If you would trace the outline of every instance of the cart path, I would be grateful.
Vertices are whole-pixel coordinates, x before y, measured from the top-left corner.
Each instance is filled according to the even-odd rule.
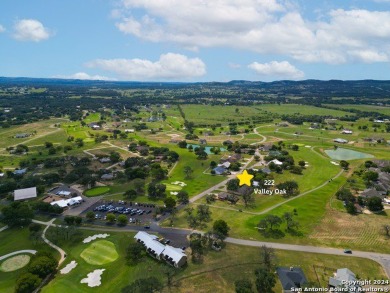
[[[35,254],[38,252],[35,250],[18,250],[20,251],[16,251],[2,256],[0,256],[0,261],[2,260],[18,254],[23,254],[27,253],[31,254]]]

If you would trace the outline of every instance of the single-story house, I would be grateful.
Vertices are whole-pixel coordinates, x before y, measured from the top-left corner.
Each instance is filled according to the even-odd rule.
[[[101,128],[100,125],[95,122],[93,122],[87,125],[91,128],[91,129],[96,130]]]
[[[362,197],[367,199],[368,198],[376,197],[385,198],[385,194],[384,196],[383,193],[382,193],[373,188],[368,188],[370,189],[366,189],[359,195]]]
[[[254,190],[253,189],[253,188],[246,185],[243,185],[239,187],[236,192],[240,195],[242,196],[244,195],[248,195],[252,194]]]
[[[218,165],[227,169],[230,167],[231,163],[228,161],[225,162],[221,164]]]
[[[273,160],[268,163],[268,165],[272,163],[276,164],[274,165],[279,165],[279,166],[283,164],[284,163],[276,159]]]
[[[260,170],[262,171],[262,172],[267,174],[271,174],[272,171],[267,167],[264,168]]]
[[[266,144],[268,145],[263,145],[259,147],[259,150],[262,151],[270,151],[272,147],[272,144]]]
[[[36,198],[37,196],[37,191],[36,187],[30,187],[32,188],[19,189],[14,191],[14,201],[21,200],[29,199],[32,198]]]
[[[283,154],[279,151],[277,150],[276,150],[273,150],[269,151],[269,156],[279,156]]]
[[[110,173],[108,174],[103,174],[101,177],[102,180],[110,180],[114,179],[114,174]]]
[[[298,291],[293,291],[293,288],[297,289],[302,288],[302,287],[306,282],[307,284],[307,280],[302,269],[301,268],[291,267],[281,267],[277,268],[277,273],[280,281],[282,285],[283,291],[285,293],[297,292]]]
[[[227,172],[227,169],[225,167],[221,166],[217,166],[217,167],[213,169],[216,175],[221,175]]]
[[[343,129],[341,133],[344,134],[351,134],[354,132],[352,130],[344,129],[344,131]]]
[[[360,292],[358,291],[360,287],[356,285],[351,285],[349,286],[344,283],[346,283],[353,282],[357,280],[355,274],[347,268],[341,268],[343,269],[338,269],[334,276],[329,279],[329,287],[334,288],[344,288],[348,290],[349,291],[341,291],[343,292],[347,292],[351,293]]]
[[[348,140],[340,138],[337,138],[333,140],[334,142],[344,144],[348,143]]]
[[[14,171],[13,174],[16,175],[23,175],[27,172],[27,168],[23,168],[25,169],[19,169]]]
[[[19,133],[15,135],[15,138],[26,138],[30,136],[32,134],[26,133]]]
[[[107,163],[111,162],[111,159],[108,157],[104,157],[100,159],[99,158],[100,163]]]
[[[125,129],[125,133],[133,133],[136,131],[133,129]]]
[[[199,139],[199,144],[202,145],[206,145],[207,144],[207,140],[205,139]]]

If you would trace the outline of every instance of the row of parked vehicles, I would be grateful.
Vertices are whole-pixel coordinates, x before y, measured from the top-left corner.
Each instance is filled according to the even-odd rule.
[[[149,214],[153,211],[151,210],[146,210],[138,208],[127,207],[127,208],[123,206],[116,207],[112,205],[101,205],[94,208],[93,211],[98,212],[116,213],[123,214],[129,214],[132,216],[138,215]]]

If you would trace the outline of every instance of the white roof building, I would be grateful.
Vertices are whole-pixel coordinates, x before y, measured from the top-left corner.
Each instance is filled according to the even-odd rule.
[[[72,206],[78,204],[80,204],[82,201],[83,200],[81,196],[80,196],[72,198],[61,200],[49,203],[52,205],[57,205],[62,208],[69,207],[67,206]]]
[[[164,250],[162,253],[162,258],[172,265],[176,267],[180,267],[185,264],[187,260],[187,256],[182,249],[173,247],[172,246],[166,245]]]
[[[186,263],[187,259],[186,255],[182,249],[173,247],[168,245],[164,245],[158,241],[158,237],[154,235],[141,231],[140,231],[133,237],[139,242],[143,244],[147,250],[147,252],[156,258],[160,260],[164,260],[170,264],[176,267],[180,267]]]
[[[223,164],[219,164],[219,166],[221,166],[227,169],[228,168],[230,167],[231,163],[228,161],[224,162]]]
[[[276,165],[280,165],[284,164],[280,161],[276,159],[273,160],[268,163],[269,166],[270,163],[274,163]]]
[[[31,198],[36,198],[37,196],[37,191],[36,187],[30,187],[32,188],[19,189],[14,191],[14,199],[15,201],[19,200],[23,200]]]
[[[338,269],[334,276],[329,279],[329,284],[331,287],[342,288],[346,288],[344,289],[348,291],[341,291],[344,292],[350,292],[348,293],[360,292],[358,288],[361,288],[357,285],[351,285],[354,283],[352,282],[357,280],[355,274],[347,268],[341,268],[343,269]]]

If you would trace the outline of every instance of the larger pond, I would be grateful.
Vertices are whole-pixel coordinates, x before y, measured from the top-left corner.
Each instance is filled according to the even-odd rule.
[[[348,149],[340,148],[335,149],[337,150],[331,149],[333,150],[325,150],[325,152],[331,159],[338,160],[351,160],[358,159],[373,158],[374,156],[370,154],[360,152]]]
[[[214,147],[208,146],[204,146],[205,150],[206,153],[208,154],[212,154],[211,149],[212,148]],[[200,146],[196,144],[187,144],[187,148],[189,148],[189,146],[192,146],[193,148],[194,149]],[[222,147],[219,147],[219,148],[221,152],[226,151],[226,149]]]

